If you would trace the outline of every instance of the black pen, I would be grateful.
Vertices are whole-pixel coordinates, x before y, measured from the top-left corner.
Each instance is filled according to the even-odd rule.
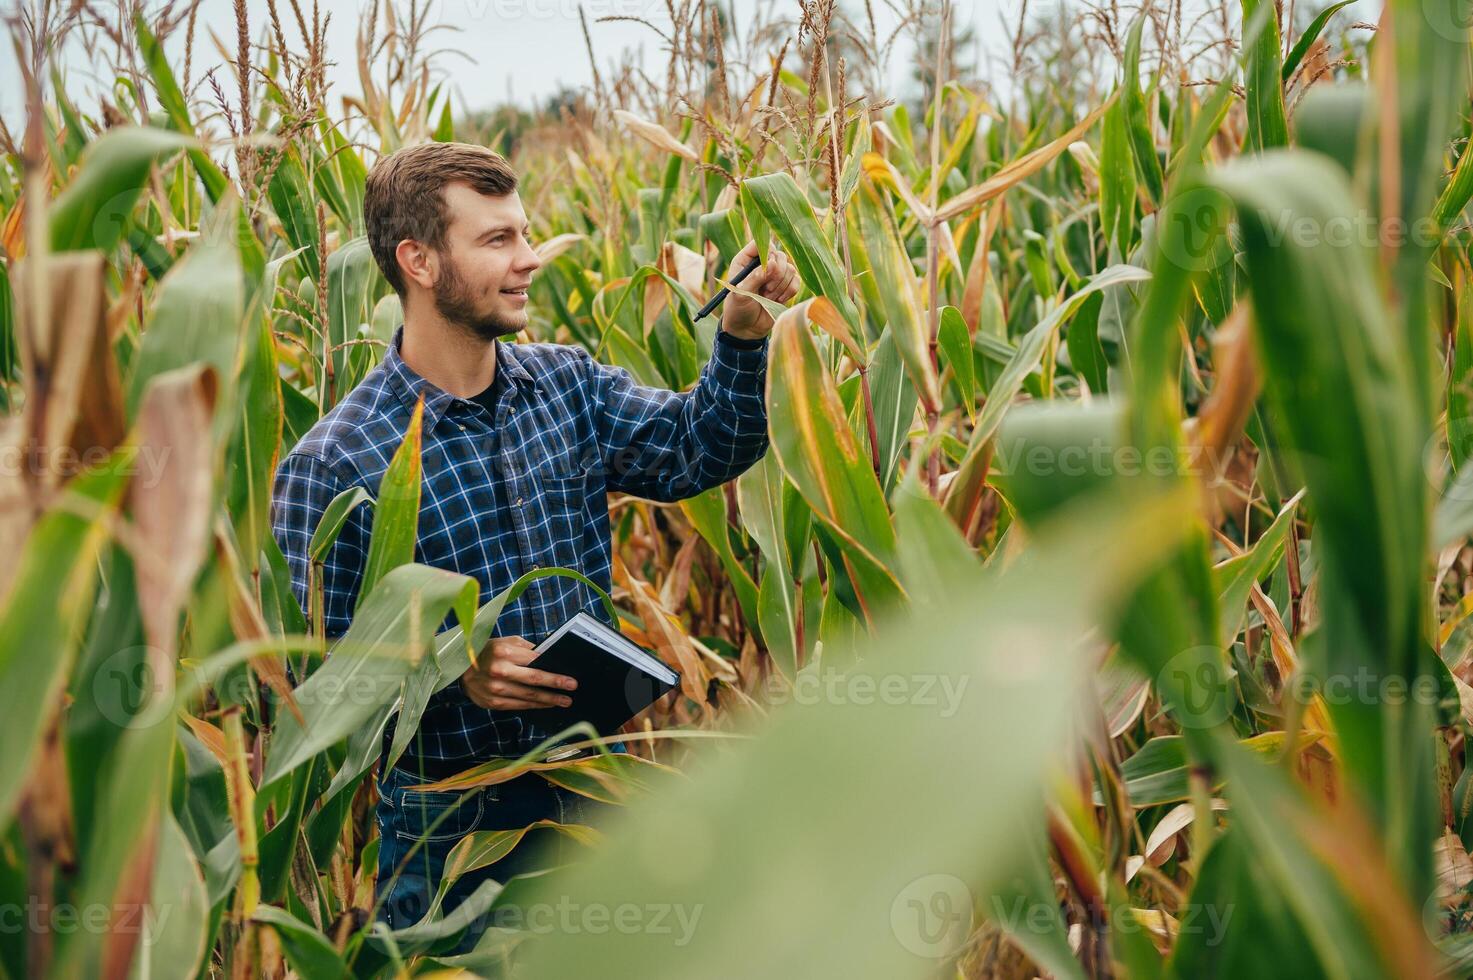
[[[697,313],[693,319],[698,320],[707,316],[713,312],[730,293],[730,287],[723,286]],[[760,256],[754,256],[748,264],[731,279],[731,285],[739,284],[760,265]]]

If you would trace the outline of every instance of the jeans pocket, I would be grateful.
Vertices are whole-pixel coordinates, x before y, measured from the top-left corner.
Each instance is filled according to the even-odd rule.
[[[454,841],[477,829],[484,812],[484,792],[479,789],[467,793],[413,790],[406,789],[398,793],[393,805],[398,814],[400,835],[410,840],[421,840],[427,843]]]

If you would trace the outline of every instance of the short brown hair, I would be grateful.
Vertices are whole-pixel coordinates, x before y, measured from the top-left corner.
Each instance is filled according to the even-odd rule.
[[[442,190],[449,184],[460,182],[485,195],[502,196],[517,190],[517,176],[505,158],[486,147],[454,142],[431,142],[405,147],[381,159],[367,175],[364,200],[365,227],[371,251],[383,275],[401,298],[406,294],[404,280],[395,255],[400,242],[408,238],[438,250],[443,247],[449,219]]]

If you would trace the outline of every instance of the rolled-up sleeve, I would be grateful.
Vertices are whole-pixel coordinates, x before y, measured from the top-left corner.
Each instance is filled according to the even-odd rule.
[[[588,357],[597,409],[598,438],[611,489],[663,502],[688,498],[735,478],[761,459],[768,445],[765,397],[768,340],[743,342],[718,331],[711,356],[694,388],[681,393],[637,384],[626,369],[602,365]]]
[[[305,452],[292,452],[283,459],[276,472],[271,509],[272,531],[288,563],[293,591],[309,619],[313,611],[309,595],[309,544],[326,508],[337,495],[349,487],[325,461]],[[350,624],[367,557],[368,530],[365,516],[370,508],[361,504],[350,513],[334,543],[324,557],[321,570],[323,590],[323,634],[331,640],[343,634]]]

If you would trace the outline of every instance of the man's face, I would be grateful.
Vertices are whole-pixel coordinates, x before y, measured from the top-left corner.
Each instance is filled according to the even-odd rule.
[[[463,183],[446,186],[443,194],[450,220],[440,257],[440,268],[433,292],[436,309],[442,316],[486,340],[514,334],[527,326],[527,288],[541,261],[528,241],[529,226],[517,192],[501,196],[482,195]]]

